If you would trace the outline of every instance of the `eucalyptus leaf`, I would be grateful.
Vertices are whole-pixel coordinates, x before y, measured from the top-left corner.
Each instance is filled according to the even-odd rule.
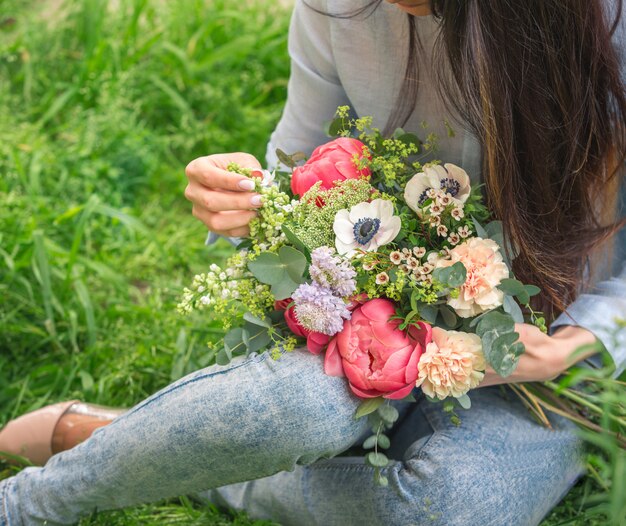
[[[435,269],[433,273],[433,278],[445,285],[452,288],[457,288],[465,283],[467,276],[467,271],[462,262],[456,262],[453,266],[446,267]]]
[[[540,293],[542,290],[538,287],[534,285],[524,285],[524,287],[529,296],[534,296]]]
[[[483,315],[476,327],[476,333],[480,336],[489,331],[496,330],[501,334],[511,332],[513,332],[515,323],[510,314],[503,313],[493,310]]]
[[[391,445],[390,440],[386,435],[381,433],[377,435],[377,442],[378,446],[384,449],[388,449]]]
[[[284,278],[286,274],[284,265],[278,255],[270,252],[263,252],[254,260],[248,263],[248,268],[253,275],[262,283],[272,285],[276,283],[280,283]]]
[[[267,328],[247,322],[244,327],[248,335],[247,349],[248,353],[259,351],[269,345],[272,341]]]
[[[388,466],[388,459],[386,455],[382,453],[371,452],[366,455],[366,461],[370,466],[382,468]]]
[[[472,219],[474,226],[474,230],[475,230],[478,237],[485,239],[489,238],[488,237],[487,231],[483,227],[473,216]]]
[[[271,320],[266,317],[262,319],[254,315],[250,312],[246,312],[243,316],[244,320],[245,320],[252,324],[268,328],[272,326]]]
[[[420,308],[419,313],[420,317],[431,325],[435,324],[437,318],[438,310],[436,306],[432,305],[425,305]]]
[[[456,398],[457,401],[462,408],[468,410],[471,408],[471,402],[470,397],[466,394]]]
[[[232,357],[232,353],[243,352],[246,348],[243,337],[244,328],[238,327],[231,330],[225,335],[224,340],[224,345],[228,350],[229,357]]]
[[[223,366],[229,364],[231,359],[228,354],[225,348],[223,348],[217,353],[216,358],[216,363]]]
[[[373,449],[377,444],[376,435],[371,435],[364,441],[362,445],[363,449]]]
[[[404,133],[398,137],[396,138],[405,144],[408,145],[414,145],[418,147],[419,148],[420,147],[422,143],[418,137],[418,136],[412,133]]]
[[[272,284],[271,288],[271,292],[274,296],[276,300],[281,300],[289,298],[297,288],[299,284],[294,282],[285,274],[284,280],[278,283]]]
[[[295,168],[296,164],[290,155],[286,154],[285,152],[280,149],[276,149],[276,154],[279,161],[286,166],[290,168]]]
[[[367,399],[360,403],[358,407],[355,415],[355,419],[358,419],[375,411],[384,403],[385,399],[382,397],[376,397]]]
[[[513,278],[507,278],[501,280],[500,284],[498,285],[498,289],[502,290],[503,292],[512,296],[516,296],[521,293],[525,293],[526,291],[523,283]]]
[[[290,156],[293,161],[296,162],[305,161],[307,158],[307,154],[301,151],[297,151]]]
[[[377,411],[381,418],[386,422],[390,423],[394,423],[399,417],[399,413],[397,409],[393,406],[389,405],[381,405]]]
[[[279,251],[279,257],[290,279],[295,283],[303,283],[303,275],[307,266],[307,260],[305,255],[295,248],[288,246],[282,246]]]
[[[281,227],[282,232],[284,233],[288,241],[298,250],[304,254],[310,262],[310,251],[287,224],[283,224]]]
[[[498,375],[504,377],[509,376],[514,370],[521,355],[524,351],[524,346],[518,340],[520,335],[514,332],[497,335],[496,331],[490,331],[483,336],[483,351],[485,358]]]
[[[524,323],[524,317],[521,309],[515,300],[511,296],[505,295],[503,303],[503,308],[513,319],[517,323]]]
[[[450,328],[454,328],[457,326],[458,320],[457,316],[453,310],[449,306],[445,305],[440,305],[439,311],[445,324]]]
[[[344,122],[344,118],[338,117],[328,123],[328,124],[325,128],[327,135],[331,137],[336,137],[340,135],[345,129]]]

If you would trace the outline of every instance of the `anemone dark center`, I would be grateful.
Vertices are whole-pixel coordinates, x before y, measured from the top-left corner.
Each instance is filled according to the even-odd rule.
[[[441,179],[440,188],[452,197],[456,197],[460,191],[460,184],[457,180],[450,178]]]
[[[358,220],[354,226],[354,235],[355,239],[359,244],[364,245],[368,243],[375,236],[379,229],[381,222],[379,218],[370,218],[366,217]]]
[[[428,198],[429,198],[428,193],[432,188],[428,187],[430,188],[427,188],[422,192],[418,198],[418,206],[422,206]]]

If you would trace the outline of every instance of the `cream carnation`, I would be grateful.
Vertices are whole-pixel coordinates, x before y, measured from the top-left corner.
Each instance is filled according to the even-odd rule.
[[[490,310],[502,305],[504,297],[503,292],[496,288],[502,280],[509,276],[508,266],[504,263],[498,244],[491,239],[471,238],[449,250],[449,257],[436,261],[436,268],[448,267],[460,261],[465,267],[467,271],[467,277],[465,282],[460,288],[458,298],[448,297],[447,303],[461,317],[465,318],[474,316]]]
[[[458,398],[466,394],[469,390],[477,387],[483,378],[486,365],[482,351],[482,345],[480,337],[475,334],[453,331],[447,331],[434,327],[432,331],[433,342],[427,344],[425,353],[421,356],[418,366],[418,378],[415,385],[420,387],[427,396],[442,400],[450,396]]]

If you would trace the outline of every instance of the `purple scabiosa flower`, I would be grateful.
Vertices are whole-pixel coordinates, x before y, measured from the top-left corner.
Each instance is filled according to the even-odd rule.
[[[339,297],[333,294],[331,290],[320,285],[316,282],[309,284],[303,284],[291,295],[295,305],[294,310],[297,319],[302,326],[309,330],[331,336],[340,332],[343,328],[343,323],[344,319],[350,319],[351,314],[343,300]]]
[[[334,294],[341,297],[347,297],[355,293],[356,289],[356,284],[354,280],[356,272],[349,262],[336,255],[334,249],[326,246],[322,246],[314,250],[311,254],[312,263],[309,269],[312,279],[322,287],[329,289]]]

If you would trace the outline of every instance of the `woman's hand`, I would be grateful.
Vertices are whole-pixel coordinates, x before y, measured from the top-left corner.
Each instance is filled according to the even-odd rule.
[[[585,359],[596,352],[592,350],[579,353],[572,359],[571,355],[581,346],[593,344],[596,340],[593,334],[585,329],[573,326],[565,326],[559,329],[552,337],[543,333],[535,326],[528,324],[516,324],[516,331],[520,336],[520,341],[524,344],[526,349],[513,373],[505,378],[501,377],[489,367],[479,387],[508,383],[515,383],[531,381],[543,381],[554,379],[577,361]]]
[[[255,209],[261,207],[261,195],[252,192],[254,188],[254,181],[242,175],[227,171],[227,166],[231,163],[235,163],[244,168],[249,168],[261,174],[261,165],[255,157],[246,153],[232,153],[228,154],[218,154],[197,158],[187,165],[185,172],[189,182],[185,190],[185,197],[193,203],[192,213],[212,231],[218,234],[230,237],[240,237],[249,234],[249,223],[256,215]]]

